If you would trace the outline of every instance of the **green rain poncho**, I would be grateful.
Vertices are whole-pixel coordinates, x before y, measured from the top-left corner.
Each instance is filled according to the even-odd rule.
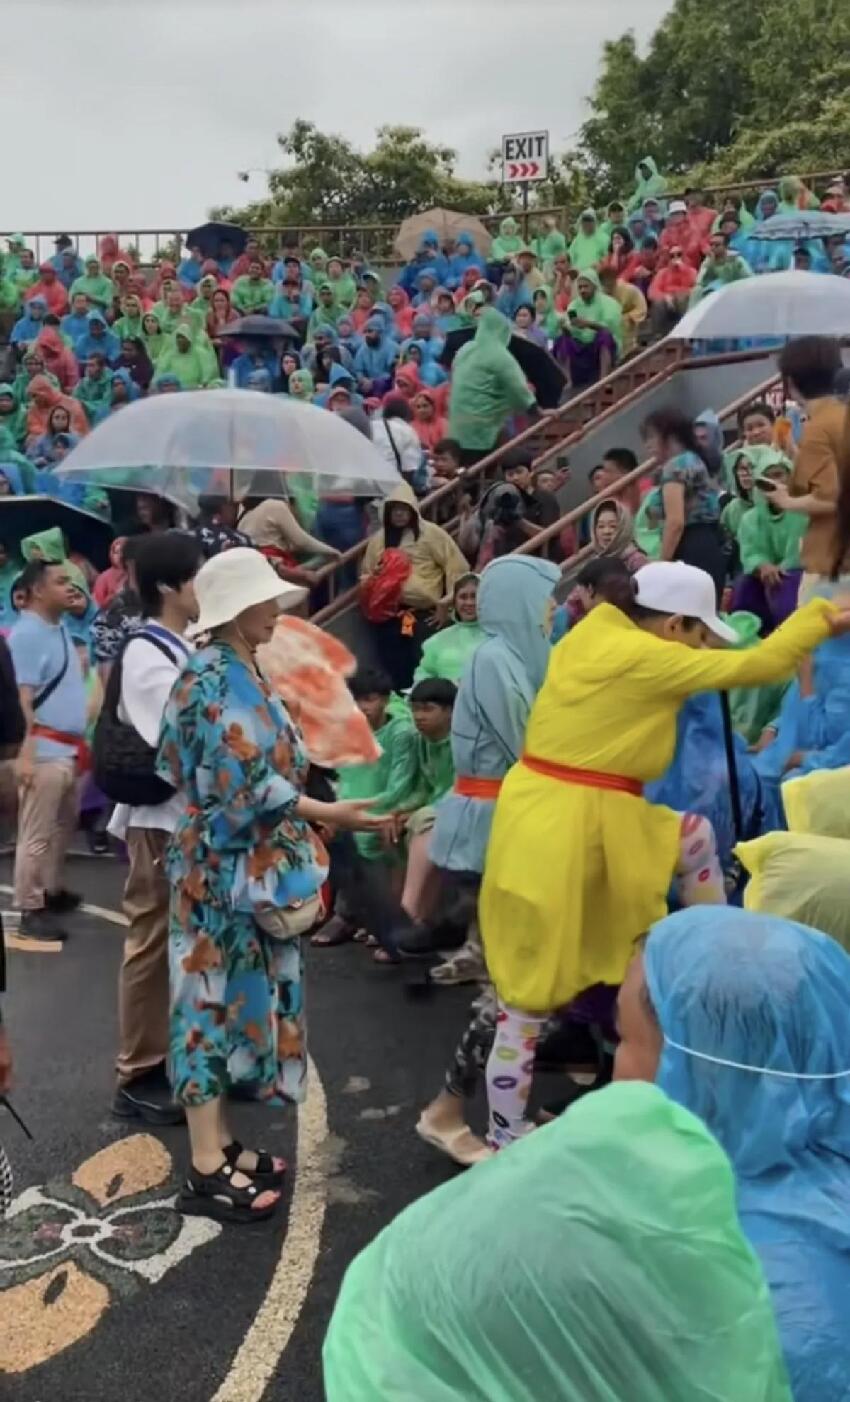
[[[820,208],[820,202],[813,192],[807,188],[799,177],[791,175],[783,177],[779,183],[779,192],[780,200],[778,212],[784,214],[794,214],[799,213],[801,209],[814,210]]]
[[[73,281],[69,293],[71,302],[76,294],[85,294],[93,307],[103,311],[112,308],[115,291],[115,287],[111,279],[102,272],[98,260],[90,259],[85,262],[85,274]]]
[[[93,378],[86,372],[73,390],[73,397],[82,404],[90,425],[95,426],[108,416],[112,402],[112,372],[107,368],[103,368],[97,376]]]
[[[783,698],[791,683],[786,680],[776,683],[770,683],[755,687],[731,688],[728,693],[729,704],[734,729],[750,744],[756,744],[763,731],[779,714]],[[741,649],[753,647],[762,641],[760,634],[762,625],[761,619],[755,614],[742,610],[729,614],[721,614],[722,620],[731,626],[737,634],[737,642],[735,646]]]
[[[499,228],[499,234],[492,242],[490,256],[490,262],[502,262],[507,261],[514,256],[524,245],[524,241],[519,234],[519,225],[512,216],[508,216],[501,221]]]
[[[454,361],[450,393],[448,436],[457,440],[463,449],[484,452],[492,449],[503,426],[511,415],[529,409],[536,400],[519,365],[508,349],[512,328],[507,319],[493,307],[486,307],[478,317],[475,338],[460,349]]]
[[[152,311],[143,317],[143,327],[146,319],[150,316],[155,320],[159,329],[154,333],[143,328],[143,341],[149,357],[153,365],[157,365],[160,357],[165,348],[166,338],[161,328],[161,323],[158,314]]]
[[[52,563],[63,563],[67,557],[66,545],[62,530],[58,527],[52,527],[24,538],[20,541],[20,553],[26,562],[39,559]]]
[[[132,316],[125,313],[114,322],[112,330],[121,340],[130,339],[138,339],[145,343],[146,339],[143,327],[144,313],[140,312],[139,316]]]
[[[660,559],[664,520],[662,495],[660,487],[652,487],[642,498],[634,523],[634,539],[640,550],[651,560]]]
[[[306,337],[308,342],[313,342],[318,327],[327,326],[335,328],[338,320],[342,313],[341,309],[334,301],[329,305],[325,305],[318,299],[309,320]],[[333,284],[325,278],[317,285],[317,294],[321,293],[323,289],[330,289],[333,294]]]
[[[808,525],[808,519],[803,513],[779,511],[771,507],[768,495],[758,489],[758,484],[771,469],[780,468],[790,476],[794,468],[789,459],[777,449],[763,446],[748,449],[746,455],[752,466],[754,481],[753,508],[743,516],[739,526],[738,539],[742,568],[745,574],[752,574],[763,564],[773,564],[785,570],[800,570],[800,544]]]
[[[12,446],[19,449],[23,446],[26,438],[26,420],[27,414],[25,404],[20,400],[14,385],[5,382],[0,384],[0,433],[6,428],[12,440]]]
[[[550,339],[556,339],[560,333],[561,327],[561,320],[555,309],[552,290],[547,284],[535,289],[532,299],[536,323]],[[541,304],[546,306],[541,316]]]
[[[315,384],[311,372],[305,369],[297,369],[290,374],[288,386],[290,396],[303,402],[310,403],[315,392]]]
[[[603,230],[599,226],[594,208],[587,208],[581,214],[576,233],[570,245],[569,254],[572,266],[582,271],[592,268],[607,256],[609,242]],[[588,233],[583,231],[581,221],[586,219],[593,221],[593,231]]]
[[[193,324],[184,321],[166,341],[166,345],[158,357],[156,364],[156,381],[167,375],[175,375],[184,390],[192,390],[206,387],[219,374],[214,352],[205,336],[199,336]],[[178,344],[178,335],[190,342],[184,350]]]
[[[170,337],[180,324],[190,324],[196,332],[205,329],[205,314],[192,303],[182,303],[178,309],[171,310],[164,299],[154,304],[150,314],[156,317],[163,337]],[[148,354],[152,354],[148,345]],[[146,338],[146,345],[150,338]]]
[[[564,329],[574,339],[584,344],[591,342],[597,334],[595,330],[573,326],[569,313],[574,310],[579,317],[599,323],[607,329],[613,337],[619,353],[622,349],[623,320],[621,304],[616,299],[602,292],[601,285],[597,272],[591,268],[582,271],[580,280],[590,281],[595,289],[593,298],[588,302],[578,295],[570,301],[567,316],[562,323]]]
[[[334,302],[340,312],[349,312],[354,306],[358,289],[356,281],[351,274],[343,269],[338,277],[332,277],[329,272],[326,279],[330,284],[333,290]],[[330,259],[328,264],[341,261]]]
[[[751,460],[751,449],[744,447],[738,447],[724,453],[724,476],[727,480],[729,489],[734,494],[724,507],[720,519],[723,530],[737,541],[739,528],[743,517],[753,508],[752,492],[745,497],[740,486],[736,469],[739,461],[745,460],[748,464]]]
[[[545,231],[532,240],[532,248],[541,262],[550,261],[567,250],[567,243],[565,235],[557,228],[555,220],[550,218],[543,222]]]
[[[657,164],[653,157],[647,155],[635,165],[635,175],[636,185],[635,190],[628,204],[628,212],[631,213],[642,208],[646,199],[652,197],[659,199],[665,195],[667,190],[667,181],[658,171]],[[650,172],[649,176],[645,178],[640,168],[642,165],[648,167]]]
[[[275,293],[274,285],[268,278],[261,278],[254,282],[247,274],[236,279],[231,290],[231,303],[234,309],[244,316],[267,311]]]
[[[9,464],[17,468],[20,476],[22,489],[26,493],[33,493],[36,489],[35,469],[32,462],[16,449],[16,439],[11,428],[6,426],[0,420],[0,470],[4,464]]]
[[[322,247],[316,247],[311,252],[307,261],[305,276],[310,281],[317,284],[325,280],[327,271],[328,255]]]
[[[792,1402],[769,1294],[762,1270],[738,1223],[733,1172],[724,1152],[699,1120],[653,1085],[634,1081],[616,1083],[571,1105],[569,1113],[414,1202],[356,1257],[345,1276],[323,1349],[326,1402],[569,1402]]]
[[[416,768],[416,732],[413,726],[410,708],[401,697],[393,695],[389,700],[385,723],[374,733],[383,753],[372,763],[342,767],[339,772],[339,793],[341,799],[375,799],[375,812],[390,813],[398,810],[401,802],[410,791]],[[383,859],[388,852],[379,833],[355,833],[355,842],[359,852],[367,860]]]
[[[21,302],[21,291],[12,273],[8,268],[8,261],[0,261],[0,312],[18,312]]]
[[[429,678],[445,679],[458,684],[469,659],[487,636],[477,621],[465,622],[455,621],[451,626],[441,629],[425,642],[420,661],[414,674],[414,684]],[[471,583],[479,584],[479,576],[471,572],[462,576],[455,582],[453,594],[456,599],[459,589]]]

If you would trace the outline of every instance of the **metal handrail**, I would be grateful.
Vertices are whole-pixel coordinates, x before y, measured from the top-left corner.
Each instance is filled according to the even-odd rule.
[[[534,554],[558,537],[566,527],[581,520],[598,506],[602,501],[618,495],[652,471],[655,465],[653,458],[649,458],[609,488],[587,499],[522,544],[513,554]],[[721,422],[739,414],[746,406],[766,397],[775,388],[782,385],[781,375],[774,374],[732,401],[717,413]],[[685,360],[679,367],[684,370],[698,369],[715,365],[770,358],[770,351],[749,351],[728,353]],[[322,626],[357,602],[359,590],[355,585],[310,617],[312,622]],[[364,543],[345,554],[343,560],[356,558],[366,548]],[[580,551],[565,562],[568,567],[583,556]],[[598,420],[593,420],[592,427],[596,427]]]
[[[251,232],[262,238],[270,236],[278,241],[282,233],[291,233],[300,239],[340,247],[344,239],[349,245],[382,241],[391,249],[400,224],[364,223],[351,225],[272,224],[251,226]],[[81,240],[98,240],[108,234],[115,234],[120,241],[128,241],[138,248],[142,240],[153,240],[155,253],[163,243],[184,238],[185,226],[164,229],[104,229],[68,231],[77,250]],[[527,240],[529,221],[552,215],[566,222],[572,213],[568,206],[556,206],[529,210],[504,210],[497,213],[474,216],[489,228],[497,227],[501,220],[510,215],[517,219]],[[708,199],[763,190],[774,185],[780,176],[772,175],[706,186],[703,191]],[[41,240],[53,240],[60,229],[51,230],[32,230],[23,232],[25,238],[35,240],[37,259],[41,259]],[[809,186],[833,178],[835,174],[833,170],[804,173],[798,177]],[[14,231],[0,232],[0,239],[7,239]],[[681,197],[675,192],[669,192],[665,199]]]
[[[666,338],[616,368],[607,376],[543,418],[536,420],[506,443],[497,447],[459,477],[443,484],[420,502],[420,511],[427,519],[469,488],[469,483],[489,479],[518,448],[538,438],[547,427],[569,421],[606,394],[611,393],[612,401],[602,412],[594,414],[547,449],[543,456],[552,457],[581,440],[592,427],[638,395],[650,384],[657,384],[668,378],[683,364],[687,350],[685,343]],[[334,579],[345,573],[345,567],[359,560],[366,548],[366,542],[362,541],[316,572],[315,586],[326,584],[333,591]],[[660,369],[622,397],[617,397],[616,383],[629,381],[646,369],[660,362]],[[314,619],[324,614],[336,601],[332,598]],[[455,523],[453,517],[446,525],[450,527]]]
[[[558,536],[567,527],[582,519],[596,508],[603,501],[619,495],[625,489],[645,476],[656,467],[655,459],[651,456],[632,471],[608,488],[579,504],[550,526],[545,528],[519,546],[514,554],[534,554]],[[736,416],[747,406],[765,398],[775,386],[783,384],[781,375],[774,374],[755,387],[748,390],[718,412],[720,422]],[[700,361],[693,361],[685,369],[700,365]],[[576,557],[570,559],[564,563],[570,565]]]

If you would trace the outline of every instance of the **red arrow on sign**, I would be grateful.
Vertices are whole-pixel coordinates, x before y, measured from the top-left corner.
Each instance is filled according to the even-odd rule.
[[[507,162],[507,179],[510,181],[521,181],[530,179],[539,176],[541,169],[539,162],[535,161],[528,162]]]

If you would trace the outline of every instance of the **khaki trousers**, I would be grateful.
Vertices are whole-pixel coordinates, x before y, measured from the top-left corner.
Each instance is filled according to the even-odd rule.
[[[18,833],[14,878],[14,903],[22,912],[43,909],[45,891],[54,892],[61,889],[64,860],[78,821],[78,802],[75,764],[73,760],[36,761],[32,783],[25,789],[19,790]]]
[[[170,888],[163,861],[169,834],[162,830],[129,827],[126,837],[130,866],[124,894],[123,907],[130,924],[125,940],[123,961],[119,977],[119,1016],[120,1040],[117,1068],[119,1081],[125,1083],[166,1060],[169,1046],[169,1000],[168,933]]]

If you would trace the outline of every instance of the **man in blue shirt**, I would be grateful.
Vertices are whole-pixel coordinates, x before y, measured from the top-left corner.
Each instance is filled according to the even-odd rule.
[[[62,618],[72,599],[71,583],[66,564],[32,560],[19,578],[27,601],[8,638],[26,731],[15,765],[19,796],[18,840],[15,859],[14,901],[21,913],[20,936],[37,941],[63,941],[67,936],[57,917],[77,907],[80,898],[62,887],[62,871],[68,845],[76,828],[78,815],[77,776],[86,725],[86,695],[80,658]]]

